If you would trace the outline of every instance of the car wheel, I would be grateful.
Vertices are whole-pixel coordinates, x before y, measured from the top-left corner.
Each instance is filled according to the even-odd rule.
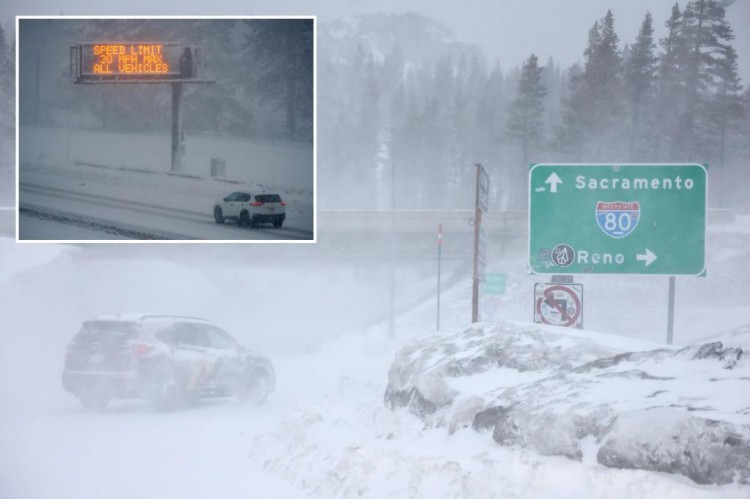
[[[273,226],[275,228],[281,228],[284,221],[284,219],[276,219],[275,221],[274,219]]]
[[[249,213],[246,211],[242,211],[240,214],[239,220],[238,222],[240,226],[246,226],[251,224]]]
[[[213,213],[215,221],[218,224],[223,224],[224,222],[223,212],[220,206],[216,206]]]
[[[240,388],[238,396],[239,400],[244,403],[249,403],[256,406],[262,405],[269,396],[271,389],[271,379],[269,373],[263,369],[255,369],[249,374]]]
[[[165,363],[156,368],[148,380],[146,388],[146,397],[151,405],[157,410],[162,411],[174,410],[186,404],[189,399],[184,380],[179,371]]]

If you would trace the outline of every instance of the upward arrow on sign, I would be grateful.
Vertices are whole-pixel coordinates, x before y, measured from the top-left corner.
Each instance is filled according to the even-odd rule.
[[[555,193],[557,192],[557,185],[563,183],[559,176],[554,172],[545,180],[545,184],[550,184],[550,192]]]

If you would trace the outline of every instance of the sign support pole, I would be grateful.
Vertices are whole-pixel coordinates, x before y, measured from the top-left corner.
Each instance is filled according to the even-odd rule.
[[[672,346],[673,342],[674,309],[675,295],[676,280],[675,276],[669,276],[668,314],[667,329],[667,344]]]
[[[436,322],[437,326],[435,330],[440,331],[440,309],[441,287],[441,264],[442,242],[442,224],[440,224],[438,230],[438,238],[437,242],[438,248],[438,259],[437,282],[437,318]]]
[[[482,218],[482,212],[479,201],[480,189],[481,164],[476,164],[476,199],[474,225],[473,275],[472,296],[472,323],[478,322],[479,280],[480,280],[479,271],[479,247],[480,229]]]
[[[388,337],[390,339],[395,339],[395,325],[396,301],[395,297],[396,291],[395,262],[396,249],[395,214],[396,203],[395,199],[396,189],[396,170],[393,147],[393,135],[391,135],[391,146],[390,157],[391,161],[390,210],[390,226],[389,249],[389,274]]]
[[[179,173],[182,169],[181,161],[184,147],[182,124],[182,112],[181,108],[182,86],[182,82],[176,82],[172,84],[172,122],[171,153],[171,173]]]

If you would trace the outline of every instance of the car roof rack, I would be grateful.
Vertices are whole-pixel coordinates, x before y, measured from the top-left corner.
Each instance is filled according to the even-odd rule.
[[[162,319],[185,320],[209,323],[206,319],[197,317],[189,316],[166,314],[155,314],[133,313],[119,313],[115,314],[107,314],[99,315],[85,322],[94,321],[102,321],[106,320],[113,321],[134,321],[155,319],[156,320]]]

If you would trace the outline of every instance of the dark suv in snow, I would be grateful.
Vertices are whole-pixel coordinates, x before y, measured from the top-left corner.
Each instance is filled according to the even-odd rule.
[[[68,346],[63,375],[63,388],[76,396],[85,407],[102,409],[112,399],[137,398],[146,400],[159,409],[173,409],[198,398],[236,396],[241,400],[261,404],[275,387],[275,372],[269,360],[240,346],[229,334],[204,319],[164,315],[118,314],[99,317],[83,322],[81,329]]]

